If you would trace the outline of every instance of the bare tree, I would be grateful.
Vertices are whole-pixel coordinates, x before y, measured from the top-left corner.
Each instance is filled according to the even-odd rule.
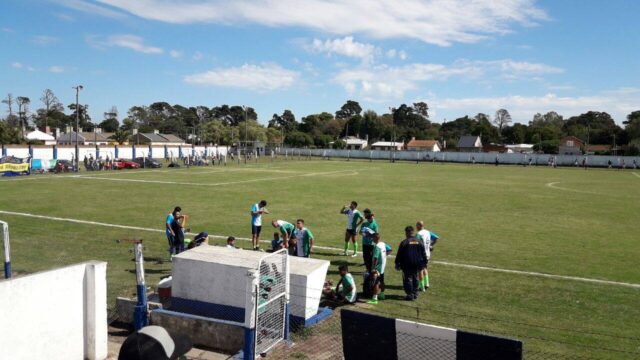
[[[51,89],[45,89],[41,98],[40,99],[44,105],[45,109],[45,133],[48,126],[48,118],[51,111],[55,109],[60,109],[61,105],[58,99]]]
[[[511,115],[509,113],[506,109],[498,109],[500,110],[496,111],[495,117],[493,122],[498,128],[501,135],[502,135],[502,131],[504,127],[509,125],[512,121]]]
[[[2,100],[2,103],[6,104],[8,107],[9,117],[13,117],[12,106],[14,102],[14,99],[12,94],[10,93],[8,93],[6,98]]]
[[[24,138],[24,131],[26,123],[26,116],[28,112],[28,106],[30,103],[30,99],[27,97],[19,96],[15,99],[19,107],[18,117],[19,115],[21,134],[21,138]]]

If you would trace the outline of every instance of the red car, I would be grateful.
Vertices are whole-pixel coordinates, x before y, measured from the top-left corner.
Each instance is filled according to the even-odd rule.
[[[114,159],[113,164],[113,169],[115,170],[128,169],[137,169],[141,168],[139,164],[132,161],[121,159]]]

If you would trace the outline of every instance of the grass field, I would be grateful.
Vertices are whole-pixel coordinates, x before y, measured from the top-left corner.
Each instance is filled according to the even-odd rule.
[[[372,310],[434,324],[499,334],[524,340],[527,355],[550,354],[550,358],[588,357],[614,359],[640,358],[640,221],[640,173],[631,171],[507,167],[353,161],[293,160],[199,168],[147,170],[30,177],[0,180],[0,219],[10,222],[13,270],[21,274],[92,259],[108,261],[108,294],[111,307],[117,295],[132,295],[135,290],[134,265],[129,244],[115,242],[119,239],[144,238],[146,247],[148,285],[171,273],[170,263],[157,261],[166,258],[166,240],[162,232],[165,215],[177,204],[189,215],[192,230],[246,238],[250,236],[249,207],[260,199],[268,199],[271,213],[262,220],[304,218],[321,248],[313,256],[332,260],[329,277],[337,281],[337,265],[347,261],[355,274],[361,274],[361,258],[340,257],[346,220],[337,211],[352,199],[375,212],[383,240],[396,248],[403,235],[403,228],[420,219],[441,236],[430,265],[431,289],[414,304],[402,301],[401,275],[387,265],[387,298]],[[142,229],[123,228],[34,217],[26,214],[131,226]],[[271,227],[264,227],[263,239],[273,232]],[[541,274],[561,275],[568,278],[546,277]],[[500,272],[491,269],[517,270],[522,272]],[[239,246],[250,246],[242,240]]]

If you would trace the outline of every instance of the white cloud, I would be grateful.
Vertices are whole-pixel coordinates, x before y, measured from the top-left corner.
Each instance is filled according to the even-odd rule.
[[[19,69],[23,68],[23,64],[19,62],[14,62],[10,65],[14,68]]]
[[[87,36],[86,41],[91,45],[98,48],[111,47],[120,47],[147,54],[160,54],[164,53],[163,48],[146,45],[143,38],[135,35],[125,34],[120,35],[114,35],[110,36],[104,40],[97,36]]]
[[[60,39],[56,37],[45,35],[38,35],[32,37],[31,42],[39,45],[43,45],[44,46],[53,44],[58,42]]]
[[[622,121],[627,114],[638,109],[640,101],[640,89],[621,88],[613,91],[607,91],[588,96],[561,96],[551,93],[539,96],[525,96],[515,95],[509,96],[487,97],[432,99],[427,102],[434,109],[453,111],[462,114],[475,114],[479,112],[491,114],[501,108],[508,109],[515,121],[527,123],[537,112],[544,113],[550,111],[555,111],[567,117],[577,115],[589,111],[605,111],[612,115],[618,122]]]
[[[133,35],[128,35],[114,35],[109,37],[107,41],[109,45],[122,47],[130,49],[139,52],[147,54],[161,54],[165,51],[161,48],[147,45],[144,44],[144,41],[141,37]]]
[[[56,73],[63,73],[65,71],[64,67],[60,66],[53,66],[49,67],[49,72]]]
[[[285,69],[276,64],[265,64],[257,65],[245,64],[239,67],[220,68],[201,73],[190,75],[184,78],[185,82],[196,85],[204,85],[247,89],[261,92],[289,88],[299,77],[299,73],[291,70]]]
[[[562,69],[543,64],[505,59],[492,61],[479,61],[459,60],[450,65],[426,63],[414,63],[396,67],[387,65],[363,66],[352,69],[344,69],[334,76],[333,81],[343,86],[350,95],[358,95],[369,101],[382,102],[403,97],[407,91],[418,89],[421,83],[431,81],[442,81],[454,77],[460,77],[466,80],[475,80],[488,76],[514,80],[529,80],[540,75],[561,73]]]
[[[179,50],[175,50],[171,49],[169,53],[172,58],[180,58],[182,56],[182,52],[178,51]]]
[[[305,44],[304,48],[309,52],[326,54],[330,56],[334,54],[341,55],[349,57],[358,58],[364,61],[372,61],[376,49],[374,45],[354,41],[353,36],[347,36],[347,37],[323,41],[319,39],[314,39],[311,44]]]
[[[377,102],[400,98],[408,91],[417,89],[420,82],[439,80],[445,80],[450,77],[463,75],[470,76],[475,76],[476,69],[472,68],[454,67],[449,67],[439,64],[424,64],[416,63],[398,67],[393,67],[386,65],[382,65],[371,67],[362,67],[358,69],[349,69],[341,71],[334,77],[333,81],[343,86],[350,95],[357,95],[362,97],[368,101]]]
[[[69,22],[71,22],[75,21],[75,18],[68,14],[64,13],[54,13],[55,16],[61,20]]]
[[[106,17],[119,19],[125,17],[125,14],[111,9],[107,7],[98,5],[86,0],[51,0],[54,2],[65,7],[82,12]]]
[[[447,46],[457,42],[474,43],[494,36],[512,32],[514,26],[531,26],[548,19],[547,14],[535,4],[535,0],[458,0],[440,1],[398,0],[391,4],[385,0],[308,0],[303,2],[296,0],[238,0],[234,1],[214,0],[204,0],[184,2],[174,2],[163,0],[96,0],[103,4],[100,8],[111,11],[115,8],[143,18],[170,23],[212,23],[243,26],[250,23],[273,27],[300,27],[331,34],[344,35],[361,34],[378,39],[408,38],[442,46]],[[76,0],[64,0],[63,2],[81,3],[86,5],[98,6],[92,2]]]
[[[408,57],[407,53],[403,50],[390,49],[385,53],[386,57],[392,59],[396,57],[396,55],[399,59],[403,60],[406,60]]]
[[[12,33],[16,32],[12,29],[7,27],[3,27],[2,29],[1,27],[1,31],[7,33]]]
[[[203,54],[201,52],[197,51],[193,54],[192,59],[195,61],[199,61],[203,58]]]

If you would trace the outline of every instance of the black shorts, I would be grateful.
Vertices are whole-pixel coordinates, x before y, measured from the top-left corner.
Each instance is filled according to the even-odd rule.
[[[374,247],[374,245],[363,244],[362,249],[363,257],[367,272],[371,272],[372,268],[372,258]]]
[[[260,226],[252,225],[252,235],[260,235],[262,226]]]
[[[355,236],[356,234],[356,230],[352,229],[346,229],[346,230],[345,234],[351,236]]]
[[[379,274],[374,281],[374,286],[378,284],[382,284],[383,285],[385,284],[384,279],[384,274]]]

